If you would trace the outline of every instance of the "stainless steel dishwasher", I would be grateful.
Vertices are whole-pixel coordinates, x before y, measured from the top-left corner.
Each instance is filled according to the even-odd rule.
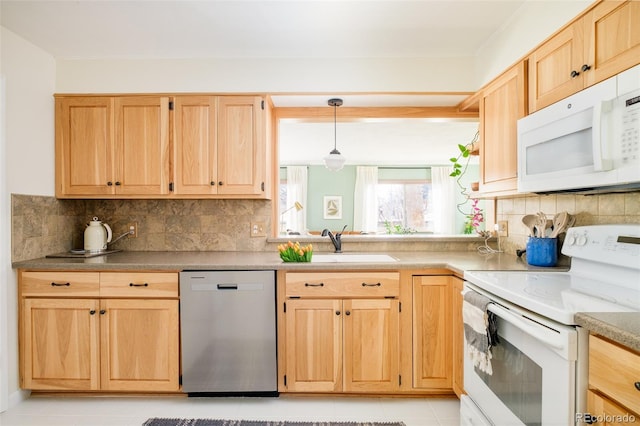
[[[182,352],[182,389],[191,396],[249,395],[264,396],[277,396],[276,324],[275,309],[275,271],[185,271],[180,273],[180,308]]]

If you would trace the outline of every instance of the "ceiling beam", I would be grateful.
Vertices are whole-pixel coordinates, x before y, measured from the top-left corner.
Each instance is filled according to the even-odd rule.
[[[478,118],[478,111],[460,111],[458,107],[454,106],[452,107],[339,107],[337,111],[337,121],[357,121],[363,119],[408,118],[434,118],[457,119],[471,119]],[[275,107],[273,112],[276,119],[296,119],[306,122],[320,122],[333,121],[334,117],[334,112],[333,108],[327,107]]]

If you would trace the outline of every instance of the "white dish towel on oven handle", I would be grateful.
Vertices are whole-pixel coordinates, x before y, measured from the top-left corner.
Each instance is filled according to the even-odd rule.
[[[466,289],[462,291],[463,299],[463,304],[462,311],[466,351],[474,366],[487,374],[492,375],[493,372],[491,364],[491,347],[495,345],[498,341],[495,315],[487,310],[490,300],[489,298],[472,290]]]

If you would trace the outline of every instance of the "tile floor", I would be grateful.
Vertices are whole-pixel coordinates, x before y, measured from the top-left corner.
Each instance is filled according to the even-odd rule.
[[[282,396],[278,398],[240,398],[112,397],[61,398],[45,397],[32,397],[0,414],[0,426],[139,426],[150,417],[212,418],[225,419],[321,421],[402,421],[407,426],[451,426],[459,424],[459,401],[454,398],[421,398],[301,397]]]

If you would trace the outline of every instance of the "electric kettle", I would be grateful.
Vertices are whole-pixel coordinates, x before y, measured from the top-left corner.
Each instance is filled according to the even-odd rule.
[[[97,216],[92,218],[94,219],[89,223],[84,232],[84,250],[87,252],[100,252],[107,249],[107,243],[111,242],[112,236],[112,231],[109,225],[98,220]]]

